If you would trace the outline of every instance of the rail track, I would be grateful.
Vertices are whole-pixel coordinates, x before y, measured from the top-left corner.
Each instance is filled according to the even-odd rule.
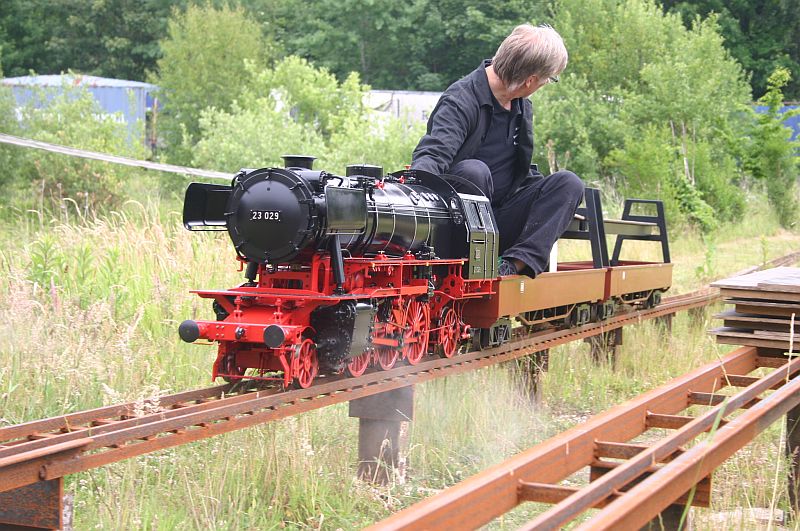
[[[779,351],[743,346],[718,361],[697,369],[658,388],[593,418],[465,481],[392,516],[369,529],[462,529],[479,527],[525,502],[553,503],[551,508],[524,525],[520,529],[552,530],[573,523],[588,509],[600,509],[590,520],[583,523],[578,529],[639,529],[672,504],[708,506],[710,499],[711,473],[718,465],[780,417],[800,403],[800,358],[789,358]],[[582,488],[558,484],[587,467],[591,483]],[[645,443],[632,441],[654,427],[672,431],[659,439]],[[692,406],[709,406],[696,416],[679,414]],[[749,375],[760,368],[773,368],[769,374],[758,376]],[[741,391],[724,393],[736,387]]]
[[[718,290],[706,289],[665,299],[654,309],[628,311],[602,322],[565,330],[542,331],[530,334],[517,333],[510,342],[496,348],[465,353],[450,359],[444,358],[367,374],[358,378],[325,378],[309,389],[283,392],[280,388],[259,389],[240,384],[219,386],[158,397],[146,403],[136,402],[111,406],[0,428],[0,493],[45,480],[50,480],[143,454],[183,444],[335,404],[499,363],[653,318],[707,305],[718,298]]]

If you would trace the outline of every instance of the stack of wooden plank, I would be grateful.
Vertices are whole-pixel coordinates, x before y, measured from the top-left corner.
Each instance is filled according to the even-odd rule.
[[[711,286],[718,287],[726,302],[734,307],[715,316],[723,320],[723,327],[711,330],[717,337],[718,343],[754,346],[779,349],[796,353],[800,351],[800,268],[781,267],[717,281]]]

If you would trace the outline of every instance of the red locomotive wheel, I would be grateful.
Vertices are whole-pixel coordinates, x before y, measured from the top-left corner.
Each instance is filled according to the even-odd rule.
[[[373,351],[375,361],[380,368],[384,370],[389,370],[393,368],[399,357],[399,349],[382,346],[377,346]],[[374,331],[374,337],[384,338],[393,336],[395,327],[402,327],[402,322],[395,325],[391,324],[392,318],[390,317],[383,321],[381,317],[381,311],[375,314]],[[393,308],[390,313],[399,321],[403,320],[403,313]]]
[[[351,376],[356,377],[363,375],[368,367],[372,356],[372,350],[367,350],[360,355],[352,358],[348,364],[347,367],[348,372]]]
[[[384,370],[388,370],[394,367],[396,362],[399,357],[399,353],[397,349],[391,348],[378,348],[376,351],[376,357],[378,361],[380,367]]]
[[[459,346],[461,323],[455,310],[451,307],[446,307],[443,318],[441,321],[439,333],[439,340],[443,356],[450,359],[457,351]]]
[[[292,366],[296,384],[301,388],[306,388],[310,387],[319,371],[319,366],[315,343],[310,339],[305,339],[300,345],[297,357],[293,359]]]
[[[235,354],[227,354],[220,362],[219,372],[227,383],[233,383],[241,380],[247,369],[245,368],[237,366],[235,360]]]
[[[428,305],[413,299],[408,304],[406,312],[405,321],[404,341],[403,352],[404,356],[412,366],[419,363],[427,352],[430,332],[430,309]]]

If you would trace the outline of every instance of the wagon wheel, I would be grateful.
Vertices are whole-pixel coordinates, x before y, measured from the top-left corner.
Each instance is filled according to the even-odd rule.
[[[315,343],[310,339],[304,339],[298,348],[297,355],[292,358],[292,370],[294,377],[294,385],[300,388],[309,388],[319,371],[319,365],[317,356]]]
[[[408,304],[405,314],[404,324],[403,347],[403,355],[411,365],[415,365],[419,363],[427,352],[430,332],[430,306],[420,302],[415,299],[411,299]]]
[[[445,308],[439,327],[440,327],[438,337],[442,355],[447,358],[451,358],[458,351],[460,340],[460,333],[462,324],[455,310],[451,305]]]
[[[347,371],[351,376],[356,377],[363,375],[368,367],[372,356],[372,350],[368,349],[359,355],[351,358],[347,366]]]

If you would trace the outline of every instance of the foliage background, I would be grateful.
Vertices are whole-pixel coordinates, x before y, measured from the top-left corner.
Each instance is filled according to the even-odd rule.
[[[155,72],[163,50],[159,44],[169,33],[169,20],[175,10],[182,11],[192,4],[221,8],[241,6],[267,39],[276,42],[279,55],[297,55],[329,69],[341,80],[352,71],[359,71],[366,83],[381,89],[441,90],[476,66],[481,58],[492,56],[500,40],[520,21],[552,22],[559,0],[415,0],[407,3],[376,0],[215,0],[192,2],[188,0],[110,0],[96,1],[52,0],[4,0],[0,9],[0,47],[4,49],[6,75],[13,76],[26,75],[29,70],[48,74],[71,69],[89,74],[126,79],[144,79],[148,72]],[[786,91],[787,99],[800,100],[800,23],[795,2],[776,0],[663,0],[661,9],[678,14],[688,29],[698,16],[718,15],[720,31],[732,56],[752,75],[751,86],[756,98],[766,93],[768,76],[780,65],[792,71],[794,77]],[[596,39],[615,35],[601,31]]]
[[[164,161],[235,172],[238,168],[280,164],[280,156],[289,152],[314,154],[320,167],[341,172],[348,163],[377,163],[392,171],[405,165],[423,129],[420,123],[381,117],[363,106],[364,94],[371,87],[440,89],[475,67],[519,21],[550,22],[561,32],[570,51],[570,63],[562,81],[534,95],[536,161],[552,170],[568,168],[611,195],[656,197],[665,201],[670,221],[708,234],[744,213],[747,195],[767,193],[784,227],[797,225],[797,147],[787,143],[776,110],[756,118],[749,110],[754,72],[748,72],[740,61],[743,40],[725,41],[734,17],[745,7],[700,2],[661,5],[650,0],[574,0],[491,2],[390,2],[386,0],[276,0],[174,4],[157,1],[119,4],[110,0],[69,12],[65,19],[76,31],[72,38],[62,37],[63,27],[43,40],[58,45],[63,61],[98,74],[132,73],[110,57],[126,53],[159,88],[166,105],[159,119]],[[27,155],[7,154],[10,170],[5,179],[22,177],[20,183],[42,182],[40,196],[85,195],[111,205],[122,198],[118,170],[99,172],[94,164],[61,168],[64,163],[48,157],[32,162]],[[100,139],[108,137],[86,102],[61,124],[47,122],[41,110],[25,109],[21,126],[29,135],[119,153],[130,153],[133,147]],[[21,62],[38,65],[35,52],[18,46],[30,17],[41,16],[45,21],[65,7],[57,2],[51,10],[10,0],[0,17],[2,65],[17,72]],[[778,102],[795,86],[791,70],[778,68],[770,84],[756,83],[766,102]],[[789,21],[759,43],[771,49],[795,34],[795,25]],[[121,28],[114,42],[99,36],[98,20]],[[792,45],[771,65],[792,64]],[[781,3],[762,7],[758,13],[785,14]],[[768,61],[755,50],[749,63],[765,69]],[[0,126],[10,132],[19,126],[7,117]],[[156,52],[144,45],[160,35]],[[92,191],[88,177],[103,172]],[[177,189],[158,184],[158,192]],[[47,61],[58,61],[59,54],[49,54]]]

